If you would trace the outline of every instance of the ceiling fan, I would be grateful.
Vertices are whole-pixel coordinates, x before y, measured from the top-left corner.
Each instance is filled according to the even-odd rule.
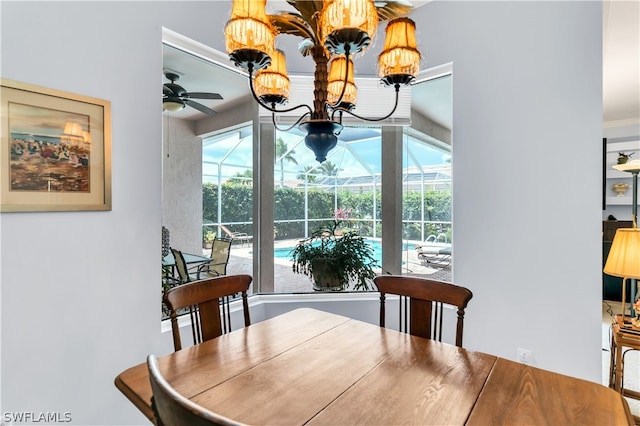
[[[163,84],[163,109],[174,112],[182,109],[187,105],[198,110],[208,115],[215,115],[216,112],[208,107],[191,99],[211,99],[220,100],[224,98],[218,93],[194,92],[188,92],[181,86],[175,83],[180,77],[179,75],[173,72],[165,71],[165,76],[171,82]]]

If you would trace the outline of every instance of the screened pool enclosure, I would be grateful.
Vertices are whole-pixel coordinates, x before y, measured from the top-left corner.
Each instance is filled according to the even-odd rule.
[[[382,181],[381,128],[351,127],[344,130],[340,136],[338,146],[330,152],[325,163],[316,162],[313,154],[304,144],[304,135],[298,131],[276,132],[273,184],[273,199],[274,275],[280,270],[284,273],[288,259],[287,252],[298,241],[329,222],[339,220],[341,227],[355,231],[371,240],[377,256],[381,256],[380,240],[384,231],[382,220]],[[415,131],[408,129],[402,132],[402,172],[400,177],[402,190],[402,273],[417,274],[437,274],[441,278],[449,278],[451,257],[451,154],[450,145]],[[253,135],[251,126],[203,139],[203,232],[212,231],[222,235],[224,231],[217,225],[222,224],[236,232],[253,233],[252,205],[255,194],[253,187]],[[420,255],[422,245],[450,248],[447,254],[441,256],[434,251],[429,258]],[[312,287],[301,285],[290,290],[305,291]],[[294,280],[308,281],[306,276],[290,276]],[[252,258],[252,251],[248,251],[246,260]],[[234,252],[244,251],[239,246]]]

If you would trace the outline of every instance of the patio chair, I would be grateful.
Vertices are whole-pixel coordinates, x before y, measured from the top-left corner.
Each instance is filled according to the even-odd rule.
[[[180,284],[187,283],[200,278],[195,275],[191,275],[187,266],[187,264],[181,251],[173,248],[170,248],[174,258],[175,264],[175,270],[178,276],[172,279],[178,281],[175,283]]]
[[[211,261],[207,263],[197,266],[197,279],[226,275],[227,267],[230,255],[230,251],[233,239],[223,237],[219,238],[215,237],[213,241],[210,255]]]
[[[252,236],[249,235],[243,232],[233,232],[228,228],[225,225],[219,224],[220,229],[227,235],[227,238],[232,238],[230,239],[237,240],[243,244],[246,242],[248,246],[252,240]]]
[[[418,257],[421,261],[423,266],[427,266],[433,268],[447,268],[451,263],[451,244],[443,243],[432,243],[428,245],[417,245],[415,248]]]
[[[442,341],[444,305],[457,308],[455,342],[456,346],[462,347],[463,327],[465,308],[474,294],[467,288],[445,282],[410,276],[382,275],[374,278],[374,282],[380,293],[380,326],[385,327],[386,314],[385,309],[385,302],[386,294],[392,294],[399,295],[399,329],[412,335]]]

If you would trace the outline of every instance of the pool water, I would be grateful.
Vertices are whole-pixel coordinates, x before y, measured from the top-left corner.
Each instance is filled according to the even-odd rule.
[[[375,259],[378,264],[382,264],[382,249],[380,240],[367,239],[367,243],[373,248],[374,256]],[[279,248],[274,248],[274,257],[277,258],[287,259],[291,259],[291,254],[294,248],[295,247],[283,247]],[[407,249],[407,244],[403,242],[403,251]]]

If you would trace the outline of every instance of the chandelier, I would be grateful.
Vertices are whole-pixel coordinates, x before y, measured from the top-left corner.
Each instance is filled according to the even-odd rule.
[[[337,145],[337,137],[343,129],[342,117],[345,112],[364,121],[381,121],[391,116],[397,108],[400,88],[412,82],[418,72],[420,56],[415,39],[415,22],[403,16],[413,9],[404,3],[385,0],[379,8],[370,0],[287,0],[298,12],[277,12],[268,16],[265,8],[267,0],[234,0],[230,19],[225,26],[225,39],[227,52],[234,63],[248,72],[251,93],[259,105],[272,113],[274,126],[279,130],[289,130],[296,126],[305,133],[305,143],[314,153],[318,162],[325,162],[327,153]],[[390,113],[383,117],[367,118],[355,114],[357,90],[354,80],[353,56],[367,48],[375,34],[379,20],[388,21],[384,46],[378,58],[379,81],[395,88],[395,103]],[[277,34],[288,34],[302,37],[299,48],[302,55],[311,56],[315,64],[313,106],[303,104],[292,107],[283,107],[289,101],[289,85],[284,52],[274,47]],[[289,129],[280,129],[276,124],[275,114],[291,112],[300,109],[307,109]]]

